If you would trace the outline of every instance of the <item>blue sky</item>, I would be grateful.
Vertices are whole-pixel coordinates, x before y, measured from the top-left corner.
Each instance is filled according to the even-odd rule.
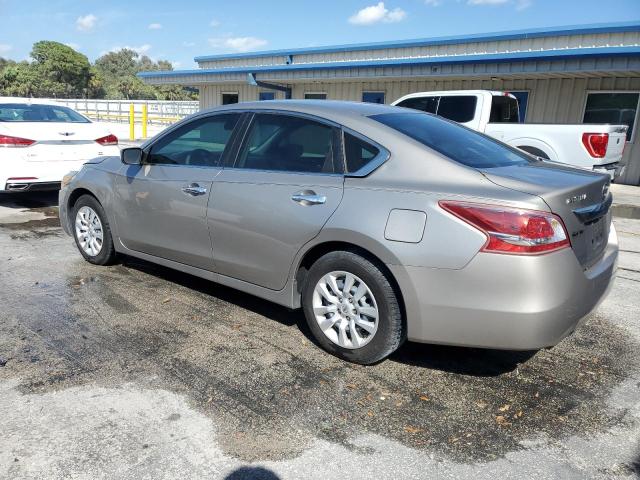
[[[233,1],[199,0],[170,1],[160,0],[0,0],[0,56],[21,60],[28,58],[32,43],[39,40],[54,40],[71,45],[93,60],[105,52],[127,46],[156,59],[168,59],[178,69],[194,67],[193,56],[259,50],[432,37],[437,36],[501,31],[516,29],[607,22],[640,20],[640,0],[493,0],[330,0],[314,1],[292,0],[237,0]]]

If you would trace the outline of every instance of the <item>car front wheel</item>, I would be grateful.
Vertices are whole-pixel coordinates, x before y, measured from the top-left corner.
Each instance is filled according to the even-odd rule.
[[[324,255],[312,265],[307,275],[302,295],[303,307],[308,326],[316,339],[324,349],[337,356],[346,360],[362,364],[372,364],[384,359],[399,347],[404,339],[402,315],[396,294],[389,280],[381,268],[357,253],[346,251],[337,251]]]
[[[101,205],[93,196],[87,195],[83,195],[76,202],[73,209],[73,224],[72,229],[74,236],[75,242],[81,254],[88,262],[99,265],[108,265],[114,262],[116,255],[109,225],[104,211]]]

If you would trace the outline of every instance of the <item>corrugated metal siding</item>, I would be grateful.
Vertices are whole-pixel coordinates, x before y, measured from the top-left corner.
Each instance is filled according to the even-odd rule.
[[[410,78],[399,80],[320,82],[298,83],[293,85],[293,98],[299,99],[304,98],[304,92],[326,92],[329,99],[361,101],[363,91],[385,91],[385,102],[389,103],[409,93],[434,90],[490,89],[495,90],[525,90],[530,92],[526,118],[527,123],[582,123],[587,91],[640,91],[640,77],[626,77],[624,78],[552,78],[544,79],[528,78],[497,80],[481,79],[449,79],[445,80]],[[200,88],[200,102],[202,109],[220,105],[222,92],[238,92],[240,101],[254,101],[258,99],[259,88],[242,83],[222,85],[207,85]],[[635,136],[625,150],[626,172],[621,181],[625,183],[640,184],[640,132],[636,131]],[[280,91],[275,96],[280,99],[285,97]]]
[[[293,60],[294,64],[393,59],[485,54],[522,52],[552,50],[559,50],[573,48],[589,48],[623,46],[640,46],[640,32],[626,32],[624,33],[609,33],[582,35],[570,35],[499,41],[450,44],[403,48],[392,48],[294,55]],[[275,56],[234,58],[209,61],[204,61],[199,64],[201,68],[211,69],[250,66],[261,66],[284,65],[286,56],[282,55]]]

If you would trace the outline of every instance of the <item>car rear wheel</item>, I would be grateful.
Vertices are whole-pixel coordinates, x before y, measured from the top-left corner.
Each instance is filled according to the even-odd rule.
[[[109,225],[104,210],[98,201],[93,197],[89,195],[83,195],[76,202],[73,209],[73,217],[74,221],[73,228],[74,239],[79,250],[82,255],[88,262],[99,265],[109,265],[115,261],[116,255]]]
[[[302,295],[303,307],[308,326],[319,344],[327,351],[346,360],[362,364],[372,364],[384,359],[399,347],[404,339],[402,315],[396,294],[388,278],[379,267],[367,259],[355,253],[347,251],[338,251],[324,255],[312,265],[307,275]]]

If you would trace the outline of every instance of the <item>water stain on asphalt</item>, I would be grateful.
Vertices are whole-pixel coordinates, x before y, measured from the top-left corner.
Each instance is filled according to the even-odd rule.
[[[163,388],[185,395],[195,408],[210,416],[217,425],[217,440],[226,453],[247,461],[296,457],[318,437],[358,450],[351,440],[363,433],[379,434],[420,450],[441,452],[460,462],[488,461],[524,447],[525,440],[541,437],[549,441],[575,434],[595,434],[623,421],[624,414],[606,405],[608,394],[637,364],[638,345],[621,329],[596,312],[584,326],[554,349],[520,353],[408,344],[388,360],[370,368],[349,364],[328,355],[313,344],[300,314],[236,291],[138,260],[124,259],[124,264],[106,268],[88,265],[73,251],[70,238],[10,239],[5,239],[17,253],[41,245],[35,257],[23,260],[19,277],[0,272],[4,321],[0,323],[0,357],[12,359],[0,371],[0,377],[22,377],[21,391],[30,395],[80,385],[112,386],[131,381],[146,388]]]

